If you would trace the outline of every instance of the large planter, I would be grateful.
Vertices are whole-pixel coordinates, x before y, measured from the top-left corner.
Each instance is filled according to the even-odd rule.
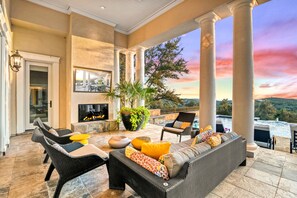
[[[122,121],[126,129],[126,130],[133,131],[137,131],[142,127],[144,120],[144,115],[143,115],[141,120],[137,123],[137,125],[136,129],[133,129],[132,122],[131,124],[130,118],[131,120],[131,115],[129,114],[123,114],[122,112],[121,117],[122,117]]]

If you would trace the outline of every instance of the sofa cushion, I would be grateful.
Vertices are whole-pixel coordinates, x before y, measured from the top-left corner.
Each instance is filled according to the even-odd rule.
[[[181,129],[172,127],[164,127],[163,130],[166,131],[178,134],[183,132],[185,130]]]
[[[167,154],[163,156],[164,164],[167,168],[169,173],[170,178],[175,177],[178,173],[184,164],[186,162],[202,153],[203,153],[211,149],[210,145],[206,144],[208,143],[203,142],[203,143],[198,144],[191,147],[186,147],[179,150],[175,152]]]
[[[48,132],[56,136],[59,136],[56,130],[52,128],[48,130]]]
[[[109,158],[107,153],[98,148],[95,145],[89,144],[87,145],[86,145],[69,153],[70,155],[75,157],[79,157],[87,155],[96,155],[103,159],[107,159]]]
[[[155,159],[158,160],[161,155],[167,154],[170,150],[171,143],[169,142],[156,142],[152,143],[144,143],[141,148],[141,152],[146,155]]]
[[[130,154],[130,159],[139,165],[157,176],[167,180],[169,179],[169,175],[166,166],[162,164],[158,161],[138,151],[136,152],[132,152],[131,156]]]
[[[207,138],[211,136],[214,132],[212,130],[208,130],[203,132],[198,134],[194,139],[192,143],[192,145],[198,144],[202,142],[206,141]]]
[[[226,142],[227,141],[235,138],[238,137],[238,134],[234,132],[227,132],[229,133],[225,133],[221,135],[222,142]]]
[[[191,122],[187,122],[175,121],[173,127],[173,128],[184,129],[190,126],[191,124]]]
[[[220,134],[216,133],[207,138],[206,143],[210,145],[211,147],[212,148],[213,148],[221,144],[221,138]]]
[[[141,137],[137,137],[132,140],[131,143],[133,146],[135,148],[139,150],[141,150],[142,145],[145,143],[151,142],[151,138],[146,136],[139,136]]]

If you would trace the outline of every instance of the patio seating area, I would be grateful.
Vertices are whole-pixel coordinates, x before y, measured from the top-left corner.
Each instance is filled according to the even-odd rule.
[[[277,139],[275,150],[271,150],[263,148],[259,148],[255,158],[247,158],[247,166],[238,168],[234,171],[218,186],[207,196],[210,197],[297,197],[297,153],[289,154],[289,140]],[[48,182],[44,182],[44,177],[50,163],[43,164],[44,155],[42,146],[31,141],[31,131],[26,134],[17,136],[11,138],[11,145],[5,157],[0,158],[0,197],[52,197],[58,182],[58,173],[54,171],[51,178]],[[125,191],[109,190],[108,183],[108,174],[105,164],[87,173],[68,182],[63,186],[60,197],[91,197],[95,198],[104,197],[139,197],[132,189],[127,186]],[[122,127],[120,131],[97,133],[91,134],[90,143],[107,152],[112,150],[108,144],[108,140],[115,135],[123,135],[131,139],[138,136],[149,136],[154,142],[159,140],[162,127],[154,125],[148,125],[147,129],[136,132],[132,132],[124,131]],[[164,139],[176,144],[180,139],[174,134],[167,133]],[[280,151],[285,146],[281,146],[281,142],[287,145],[286,152]],[[183,136],[182,141],[189,139],[189,136]]]

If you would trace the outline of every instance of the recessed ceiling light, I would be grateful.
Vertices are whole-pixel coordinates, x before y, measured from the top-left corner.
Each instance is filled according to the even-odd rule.
[[[103,11],[106,7],[104,6],[100,6],[100,7]]]

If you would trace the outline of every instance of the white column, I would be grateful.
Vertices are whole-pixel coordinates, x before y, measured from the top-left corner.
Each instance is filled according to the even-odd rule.
[[[125,80],[128,81],[134,82],[134,76],[135,72],[134,65],[134,57],[135,53],[132,51],[128,51],[126,54],[126,66],[125,73],[126,71]]]
[[[200,24],[201,30],[201,36],[200,59],[200,94],[199,122],[200,128],[206,127],[207,125],[211,125],[214,130],[216,130],[216,86],[215,81],[216,71],[215,48],[215,21],[219,19],[219,18],[215,13],[211,12],[195,20]]]
[[[114,86],[118,86],[116,85],[120,83],[120,50],[116,48],[115,47],[114,54]],[[118,98],[117,97],[114,101],[114,116],[113,114],[114,119],[117,119],[117,113],[120,109],[120,99]]]
[[[254,142],[254,101],[253,96],[254,88],[253,90],[254,82],[253,46],[252,29],[252,9],[254,4],[252,0],[239,0],[231,5],[231,10],[234,17],[233,28],[233,88],[232,111],[232,127],[234,131],[246,138],[247,142],[247,150],[250,151],[256,150],[257,146]]]
[[[144,81],[145,73],[145,57],[144,52],[145,54],[145,48],[143,47],[138,47],[136,51],[136,81],[139,81],[143,88],[144,87],[145,79]],[[144,99],[140,99],[138,102],[138,106],[145,106],[145,101]]]

